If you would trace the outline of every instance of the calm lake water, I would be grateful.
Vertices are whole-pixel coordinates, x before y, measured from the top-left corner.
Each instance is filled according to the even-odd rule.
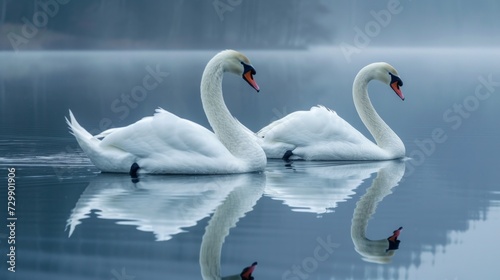
[[[387,61],[398,69],[406,98],[403,103],[387,86],[375,82],[370,85],[370,95],[376,109],[406,144],[408,158],[400,161],[372,162],[296,162],[270,161],[264,173],[221,176],[144,176],[134,183],[127,175],[100,174],[79,148],[63,119],[71,109],[81,124],[90,131],[97,132],[110,127],[127,125],[153,113],[158,106],[208,127],[199,96],[199,83],[204,65],[217,51],[123,52],[50,52],[0,53],[0,148],[1,190],[0,279],[211,279],[238,274],[254,261],[258,261],[254,279],[495,279],[499,277],[500,188],[498,178],[500,151],[500,70],[498,62],[500,51],[472,49],[367,49],[347,60],[338,49],[323,48],[306,51],[242,51],[252,60],[261,92],[257,94],[239,77],[226,75],[224,82],[225,99],[233,115],[254,131],[291,112],[320,104],[330,107],[364,134],[368,135],[354,109],[351,92],[353,78],[359,69],[370,62]],[[9,272],[9,232],[7,226],[8,168],[15,168],[15,273]],[[389,250],[388,236],[401,226],[398,250]],[[153,76],[155,87],[145,90],[142,86],[147,75]]]

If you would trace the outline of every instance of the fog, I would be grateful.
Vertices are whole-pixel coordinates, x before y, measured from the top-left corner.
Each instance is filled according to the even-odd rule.
[[[223,49],[227,48],[250,49],[301,49],[318,45],[333,45],[345,48],[364,48],[374,46],[449,46],[458,47],[481,46],[495,46],[498,42],[497,29],[500,24],[500,3],[496,1],[422,1],[400,0],[376,1],[354,1],[344,0],[336,1],[314,0],[310,1],[290,0],[261,1],[239,0],[175,0],[166,1],[154,0],[136,1],[128,0],[94,0],[86,1],[64,0],[0,0],[0,50],[52,50],[75,49],[81,50],[192,49]]]

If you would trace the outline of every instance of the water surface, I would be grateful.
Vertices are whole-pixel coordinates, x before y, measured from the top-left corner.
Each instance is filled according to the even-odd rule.
[[[264,173],[223,176],[146,176],[134,183],[125,175],[100,174],[82,152],[68,131],[64,118],[70,108],[81,124],[88,129],[97,132],[110,127],[126,125],[151,114],[158,105],[178,115],[207,126],[199,98],[199,81],[205,63],[214,55],[214,51],[142,52],[55,52],[0,53],[0,167],[7,182],[7,168],[16,167],[16,273],[7,272],[7,230],[1,230],[2,272],[9,279],[162,279],[208,279],[236,274],[256,260],[259,264],[254,274],[255,279],[496,279],[499,273],[496,263],[500,246],[495,240],[500,228],[500,191],[497,177],[500,135],[498,131],[500,75],[495,59],[497,50],[453,49],[381,49],[365,50],[348,63],[338,50],[325,48],[306,51],[246,51],[257,71],[256,79],[262,90],[257,94],[236,76],[226,76],[224,82],[225,99],[230,110],[242,123],[255,130],[290,112],[322,104],[335,110],[355,127],[368,135],[354,109],[350,92],[353,78],[359,69],[370,62],[387,61],[397,68],[404,82],[403,91],[407,99],[403,103],[386,85],[370,84],[370,96],[379,113],[406,144],[408,159],[401,161],[373,162],[294,162],[270,161]],[[152,70],[157,72],[157,87],[133,98],[133,91]],[[390,235],[401,226],[399,249],[386,251]],[[0,197],[5,203],[8,191],[4,187]]]

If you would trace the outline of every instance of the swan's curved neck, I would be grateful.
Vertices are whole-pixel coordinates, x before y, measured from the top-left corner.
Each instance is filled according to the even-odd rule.
[[[356,204],[356,207],[353,214],[351,229],[351,234],[356,241],[369,241],[366,237],[366,232],[369,220],[375,212],[380,201],[392,192],[392,188],[398,185],[399,180],[401,179],[404,173],[404,163],[400,163],[397,165],[392,165],[380,169],[371,186]]]
[[[199,259],[202,277],[205,280],[214,280],[221,279],[221,258],[222,247],[226,237],[228,236],[231,228],[235,227],[237,223],[246,213],[251,211],[263,193],[266,179],[263,173],[251,174],[237,175],[240,177],[233,177],[235,180],[229,184],[236,182],[236,187],[226,198],[222,204],[218,206],[208,224],[203,235],[200,250],[200,255]],[[230,277],[224,277],[223,279],[234,279]],[[241,279],[238,274],[236,279]],[[237,180],[242,180],[239,184]]]
[[[392,188],[398,185],[405,172],[405,166],[403,162],[395,161],[388,166],[380,169],[371,186],[367,190],[357,203],[354,211],[351,226],[351,237],[357,252],[363,256],[365,260],[378,263],[385,263],[390,261],[390,256],[394,255],[394,251],[385,251],[388,247],[389,243],[387,239],[371,240],[366,237],[368,222],[375,212],[378,205],[386,196],[392,193]]]
[[[372,104],[369,97],[367,88],[370,81],[374,79],[373,70],[369,68],[365,68],[359,72],[354,81],[353,86],[353,96],[355,107],[362,121],[374,138],[378,146],[382,149],[392,154],[404,155],[405,151],[404,144],[398,136],[383,120],[377,113]]]
[[[260,161],[265,159],[265,155],[263,151],[252,136],[248,134],[242,126],[230,113],[224,101],[222,91],[222,81],[224,73],[223,61],[223,57],[215,56],[207,65],[203,73],[201,84],[201,96],[203,108],[210,124],[218,138],[233,155],[241,159],[248,159],[249,164],[260,165]]]

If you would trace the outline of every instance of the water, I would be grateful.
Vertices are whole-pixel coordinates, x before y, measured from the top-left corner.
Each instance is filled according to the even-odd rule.
[[[9,272],[6,226],[0,231],[1,269],[2,279],[208,279],[236,274],[255,261],[259,261],[253,276],[257,279],[496,279],[500,273],[497,264],[500,246],[495,240],[500,229],[500,191],[497,179],[500,135],[498,131],[500,72],[494,59],[499,54],[497,50],[456,49],[371,49],[355,55],[349,64],[339,50],[325,48],[306,51],[246,51],[257,71],[256,79],[262,90],[258,95],[240,78],[227,75],[224,81],[225,98],[231,111],[242,123],[255,130],[288,113],[320,104],[330,107],[366,135],[367,131],[355,113],[350,90],[354,75],[362,66],[375,61],[387,61],[397,68],[404,83],[403,89],[406,99],[403,103],[384,84],[370,84],[370,93],[374,106],[405,143],[409,158],[402,161],[374,162],[294,162],[270,161],[264,173],[223,176],[145,176],[135,183],[123,175],[100,174],[79,148],[63,120],[70,108],[84,127],[95,132],[114,126],[126,125],[152,113],[157,106],[207,126],[199,98],[199,81],[204,64],[213,56],[214,51],[142,52],[56,52],[0,53],[0,165],[4,182],[1,194],[3,223],[7,224],[7,168],[15,168],[16,186],[16,273]],[[134,91],[152,71],[158,73],[155,87],[141,94]],[[401,226],[399,249],[387,251],[389,236]]]

